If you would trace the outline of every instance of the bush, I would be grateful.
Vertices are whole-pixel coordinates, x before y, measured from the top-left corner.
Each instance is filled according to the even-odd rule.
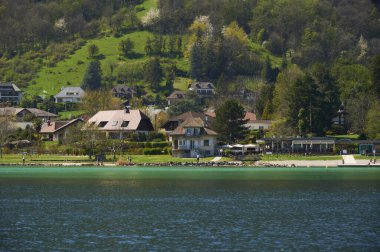
[[[162,148],[145,148],[143,152],[145,156],[146,155],[161,155],[163,152]]]
[[[156,148],[162,148],[166,147],[171,146],[171,143],[169,142],[152,142],[151,145],[151,147]]]

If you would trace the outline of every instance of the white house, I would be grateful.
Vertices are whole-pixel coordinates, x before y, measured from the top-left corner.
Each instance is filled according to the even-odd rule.
[[[175,129],[170,135],[172,143],[172,157],[196,157],[197,155],[204,156],[214,156],[215,154],[217,142],[217,133],[214,131],[206,127],[206,125],[202,118],[188,118]]]
[[[100,111],[88,120],[85,127],[89,129],[94,129],[102,131],[106,133],[107,137],[114,139],[124,139],[128,134],[133,133],[147,133],[154,130],[154,128],[148,116],[147,116],[139,110],[129,110],[127,107],[123,110],[116,110]]]
[[[215,93],[215,88],[212,82],[195,82],[195,83],[189,84],[188,89],[194,91],[200,95],[200,96],[207,97],[213,96]]]
[[[85,93],[83,89],[80,87],[62,87],[61,91],[55,96],[55,102],[70,102],[74,103],[81,102],[83,97]]]

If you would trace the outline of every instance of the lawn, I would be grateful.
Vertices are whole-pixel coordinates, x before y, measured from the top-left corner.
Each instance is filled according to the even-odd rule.
[[[41,155],[25,155],[25,163],[60,163],[65,162],[86,163],[90,163],[95,162],[94,156],[90,161],[89,156],[78,156],[56,155],[52,155],[45,154]],[[146,163],[157,163],[180,162],[196,162],[196,158],[174,158],[169,155],[126,155],[122,156],[116,155],[116,160],[122,160],[127,161],[129,156],[132,158],[132,162],[137,164]],[[22,154],[3,154],[3,158],[0,158],[0,164],[4,164],[17,163],[22,164]],[[113,156],[111,155],[107,155],[107,161],[104,163],[114,163]],[[214,157],[210,157],[206,158],[201,158],[199,162],[204,162],[211,161]],[[231,159],[223,157],[221,161],[226,161]]]
[[[188,85],[192,83],[192,80],[188,78],[180,77],[179,77],[174,80],[174,84],[173,85],[175,89],[186,91],[188,89]]]
[[[343,158],[339,155],[325,155],[321,156],[313,155],[308,156],[300,155],[289,155],[279,154],[278,156],[275,154],[271,155],[263,155],[262,158],[263,161],[267,161],[269,158],[269,161],[277,161],[296,160],[340,160]]]
[[[142,8],[143,10],[137,13],[137,15],[140,19],[141,18],[152,8],[156,8],[157,6],[157,0],[145,0],[143,3],[137,6],[138,9]]]
[[[78,110],[76,111],[63,111],[58,113],[59,115],[59,119],[62,120],[71,120],[73,118],[78,118],[76,117],[80,116],[86,112],[83,110]]]

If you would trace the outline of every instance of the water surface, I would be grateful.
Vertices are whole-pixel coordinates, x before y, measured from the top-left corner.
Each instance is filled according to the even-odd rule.
[[[148,250],[159,251],[177,250],[198,251],[297,250],[302,251],[329,250],[380,251],[380,169],[372,168],[228,168],[176,168],[170,167],[140,168],[90,168],[86,167],[50,168],[37,167],[29,168],[2,167],[0,171],[0,251],[43,251],[144,251]]]

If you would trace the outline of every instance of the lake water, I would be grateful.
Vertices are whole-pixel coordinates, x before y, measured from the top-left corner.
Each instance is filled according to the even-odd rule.
[[[40,168],[22,168],[0,167],[0,251],[209,251],[320,251],[380,251],[380,168],[184,168]]]

